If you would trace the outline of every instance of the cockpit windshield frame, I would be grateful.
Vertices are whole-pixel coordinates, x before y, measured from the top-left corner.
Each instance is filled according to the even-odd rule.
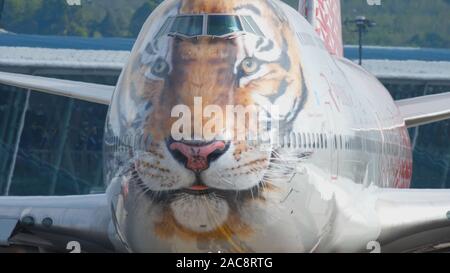
[[[158,39],[165,35],[179,37],[187,39],[200,37],[225,38],[229,38],[229,39],[243,35],[251,34],[264,37],[264,35],[257,25],[255,30],[256,22],[249,15],[243,15],[228,13],[209,13],[207,14],[181,14],[174,16],[168,17],[159,30],[155,36],[155,39]],[[234,31],[220,35],[214,35],[208,34],[209,27],[208,22],[209,16],[226,16],[235,17],[239,25],[240,31]],[[185,33],[175,32],[172,29],[174,23],[178,17],[188,17],[191,16],[203,16],[202,30],[200,35],[186,35]],[[251,22],[249,22],[248,17],[251,18]]]

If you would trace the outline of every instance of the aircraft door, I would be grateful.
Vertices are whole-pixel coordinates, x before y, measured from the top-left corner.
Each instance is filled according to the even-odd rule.
[[[328,130],[327,139],[328,145],[328,149],[330,152],[330,178],[333,182],[334,181],[338,179],[339,169],[339,160],[338,147],[339,143],[338,137],[336,134],[336,129],[333,112],[332,106],[328,101],[326,104],[326,112],[329,125]]]

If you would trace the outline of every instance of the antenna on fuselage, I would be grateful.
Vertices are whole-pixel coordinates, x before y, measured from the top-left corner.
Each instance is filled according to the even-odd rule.
[[[363,50],[362,52],[363,46],[362,48],[363,40],[363,34],[368,32],[368,29],[377,25],[376,24],[375,22],[368,19],[364,16],[358,16],[353,20],[347,20],[346,19],[345,24],[353,23],[356,27],[352,32],[357,32],[358,34],[359,54],[359,65],[362,65],[362,56]]]

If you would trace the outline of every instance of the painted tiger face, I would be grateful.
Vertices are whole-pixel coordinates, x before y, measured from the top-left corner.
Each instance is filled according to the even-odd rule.
[[[206,113],[209,106],[223,113],[229,113],[226,107],[233,106],[248,109],[245,116],[270,117],[270,107],[277,106],[283,126],[289,126],[303,106],[305,93],[296,41],[285,17],[270,0],[258,1],[235,1],[226,0],[204,1],[181,1],[176,14],[196,14],[221,13],[251,16],[261,29],[264,35],[247,34],[228,37],[213,37],[203,36],[190,38],[173,35],[155,38],[155,34],[132,56],[131,65],[127,70],[129,92],[124,99],[134,102],[134,108],[121,111],[135,111],[134,119],[124,122],[130,131],[140,132],[148,141],[142,148],[129,151],[129,173],[125,175],[126,192],[136,192],[135,199],[145,195],[154,205],[161,204],[153,228],[162,238],[184,233],[184,238],[198,236],[216,238],[228,234],[251,234],[251,223],[242,219],[243,209],[250,201],[264,204],[267,192],[276,191],[277,185],[270,177],[271,167],[276,152],[257,143],[239,139],[238,135],[254,133],[247,119],[240,121],[243,126],[227,126],[230,116],[218,116],[217,112]],[[209,137],[199,134],[196,125],[204,126],[218,119],[223,121],[213,123]],[[187,130],[192,138],[173,136],[174,128]],[[178,107],[187,111],[182,114],[173,111]],[[178,126],[180,120],[186,121],[188,125]],[[259,5],[250,5],[255,2]]]

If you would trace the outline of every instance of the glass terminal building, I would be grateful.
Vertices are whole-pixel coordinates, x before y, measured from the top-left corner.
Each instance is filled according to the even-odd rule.
[[[104,192],[102,160],[102,143],[104,124],[107,111],[107,106],[57,96],[22,90],[8,86],[0,86],[0,195],[72,195]],[[0,37],[0,48],[15,38],[14,45],[19,44],[23,48],[13,52],[21,52],[22,56],[7,56],[4,49],[0,55],[0,71],[13,72],[80,81],[114,85],[120,73],[120,65],[126,58],[126,51],[116,51],[130,48],[133,42],[121,39],[98,41],[91,41],[73,38],[49,38],[52,42],[36,36],[10,37]],[[414,151],[413,188],[450,188],[450,121],[445,121],[416,128],[410,130]],[[418,96],[434,94],[450,91],[450,80],[398,79],[380,79],[396,100]],[[85,49],[84,55],[77,60],[78,66],[63,64],[66,60],[53,64],[48,60],[31,66],[27,54],[38,55],[31,57],[45,59],[45,54],[69,54],[72,59],[76,53],[72,45]],[[104,62],[96,67],[84,59],[92,60],[90,53]],[[391,54],[393,49],[384,49],[383,54]],[[39,49],[41,43],[47,50]],[[63,50],[69,44],[72,49]],[[347,50],[347,56],[355,53]],[[96,50],[101,47],[110,51]],[[51,47],[60,49],[51,52]],[[35,49],[29,48],[30,43]],[[104,43],[102,47],[97,43]]]

